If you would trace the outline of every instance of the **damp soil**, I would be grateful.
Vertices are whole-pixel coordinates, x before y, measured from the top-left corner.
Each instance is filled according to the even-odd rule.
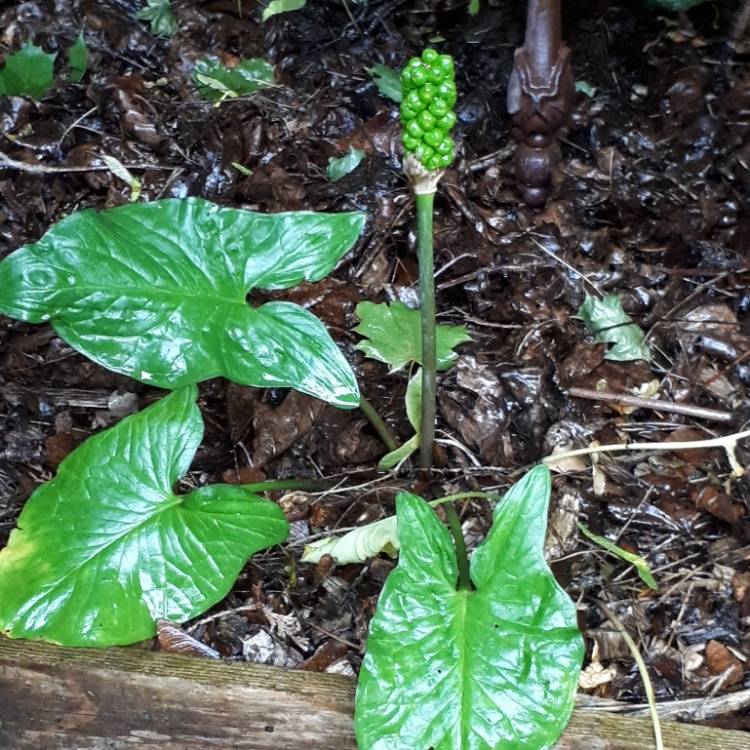
[[[402,404],[408,373],[393,372],[357,352],[355,307],[360,300],[418,302],[413,201],[401,172],[397,107],[379,93],[367,70],[377,62],[397,67],[431,41],[455,55],[458,74],[458,161],[445,177],[436,201],[436,257],[439,321],[467,324],[474,341],[461,346],[458,365],[439,377],[437,468],[429,479],[408,465],[389,475],[375,470],[385,448],[361,412],[338,410],[299,393],[243,387],[216,379],[199,387],[207,434],[184,485],[302,477],[331,480],[327,492],[274,493],[293,524],[289,542],[251,559],[227,599],[183,629],[223,658],[355,675],[381,584],[396,563],[386,556],[348,567],[299,563],[306,542],[391,515],[399,489],[434,497],[465,490],[501,491],[557,446],[707,438],[746,429],[750,415],[750,73],[750,56],[728,40],[736,3],[706,4],[691,11],[692,29],[633,0],[564,2],[565,31],[581,86],[569,127],[560,137],[564,158],[554,196],[541,211],[520,204],[512,177],[513,140],[504,97],[514,49],[523,39],[524,3],[495,0],[471,18],[464,3],[318,2],[260,24],[261,5],[247,0],[174,1],[178,32],[160,39],[134,17],[141,3],[134,0],[10,2],[0,13],[0,56],[32,39],[50,52],[68,48],[84,26],[90,70],[81,84],[61,83],[39,103],[13,97],[0,98],[1,151],[17,161],[60,168],[102,166],[102,154],[141,165],[142,200],[199,195],[225,205],[269,212],[302,209],[368,212],[364,237],[327,280],[276,295],[304,305],[324,321],[358,373],[363,391],[402,441],[411,435]],[[748,709],[729,712],[730,697],[750,687],[750,487],[747,477],[735,478],[721,449],[654,454],[634,453],[565,464],[555,475],[547,552],[557,577],[577,602],[587,644],[587,691],[593,702],[644,703],[644,688],[626,645],[597,603],[616,611],[643,651],[660,702],[728,698],[709,716],[686,709],[683,718],[750,730]],[[47,326],[30,326],[0,316],[0,545],[5,543],[26,498],[78,443],[163,394],[105,370],[73,351]],[[36,173],[33,169],[0,169],[0,257],[39,237],[57,220],[75,210],[128,203],[129,187],[108,171]],[[617,293],[654,348],[652,362],[611,362],[575,316],[587,293]],[[225,60],[261,56],[275,64],[278,86],[215,106],[200,100],[190,80],[195,59],[209,52]],[[576,520],[648,560],[660,587],[650,591],[631,568],[604,553],[578,532]],[[573,396],[574,388],[651,397],[699,408],[688,416]],[[461,507],[464,532],[472,546],[485,535],[491,516],[488,504],[470,500]],[[361,166],[336,183],[326,181],[326,162],[352,145],[366,152]],[[740,443],[736,459],[747,467],[750,451]],[[700,413],[700,407],[724,412],[724,422]]]

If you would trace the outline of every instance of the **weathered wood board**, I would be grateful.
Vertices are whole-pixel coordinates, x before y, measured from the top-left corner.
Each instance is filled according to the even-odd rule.
[[[7,750],[356,750],[352,726],[354,686],[352,680],[337,676],[176,656],[133,649],[81,650],[0,638],[0,748]],[[650,721],[577,709],[569,728],[555,750],[648,750],[655,746]],[[664,739],[667,750],[750,750],[750,734],[665,722]]]

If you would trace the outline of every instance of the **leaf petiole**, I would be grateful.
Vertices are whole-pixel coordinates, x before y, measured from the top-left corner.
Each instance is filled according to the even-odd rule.
[[[472,590],[468,557],[465,540],[461,527],[460,520],[456,511],[453,502],[445,504],[445,511],[454,542],[458,569],[458,590],[464,590],[468,591]]]
[[[360,394],[360,409],[371,424],[387,448],[389,452],[393,452],[399,448],[398,443],[385,422],[376,411],[370,401]]]
[[[244,484],[240,487],[249,492],[257,494],[265,492],[289,490],[294,491],[310,491],[308,492],[322,491],[328,489],[331,485],[331,481],[319,480],[288,479],[284,480],[272,480],[256,483]]]

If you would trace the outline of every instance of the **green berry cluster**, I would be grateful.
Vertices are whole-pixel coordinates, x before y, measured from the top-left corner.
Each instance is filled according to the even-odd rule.
[[[403,94],[400,111],[405,152],[416,157],[427,170],[439,170],[450,166],[454,159],[454,144],[450,133],[456,122],[456,116],[453,110],[457,96],[455,82],[454,61],[450,55],[440,54],[433,49],[425,49],[420,57],[412,58],[401,73],[402,90]]]

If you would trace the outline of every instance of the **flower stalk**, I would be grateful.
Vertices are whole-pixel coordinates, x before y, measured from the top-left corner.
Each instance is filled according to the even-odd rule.
[[[401,73],[403,95],[400,112],[403,131],[402,138],[405,152],[404,171],[411,181],[414,192],[417,212],[417,246],[419,265],[421,308],[422,385],[420,467],[428,471],[432,466],[436,411],[436,308],[434,282],[433,214],[435,192],[444,169],[452,164],[455,154],[451,131],[456,122],[455,112],[456,93],[453,59],[448,55],[442,55],[431,49],[426,49],[420,57],[412,58]]]
[[[436,309],[434,279],[433,222],[433,206],[435,192],[416,194],[418,234],[418,251],[421,309],[422,385],[420,461],[420,468],[431,469],[435,429],[436,407],[436,378],[437,364],[436,341]]]

